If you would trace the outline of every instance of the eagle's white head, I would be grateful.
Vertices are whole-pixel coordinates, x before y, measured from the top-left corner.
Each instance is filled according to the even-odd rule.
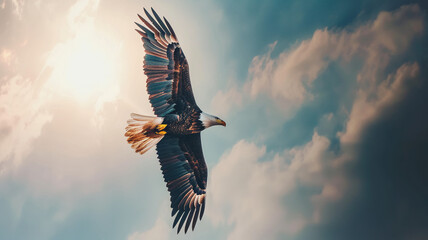
[[[205,128],[208,128],[215,125],[221,125],[226,126],[226,124],[224,121],[217,117],[206,113],[202,112],[199,119],[202,123]]]

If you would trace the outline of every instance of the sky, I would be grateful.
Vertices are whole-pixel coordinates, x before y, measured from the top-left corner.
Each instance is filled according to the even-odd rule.
[[[0,0],[0,239],[231,239],[288,239],[292,240],[387,239],[428,240],[428,153],[425,148],[428,141],[428,65],[427,4],[422,1],[340,1],[336,0],[196,1],[124,1],[102,0],[52,1]],[[152,7],[173,26],[189,63],[194,95],[201,109],[226,121],[227,127],[214,127],[202,132],[203,149],[209,172],[205,216],[192,232],[176,234],[170,215],[169,197],[155,152],[151,150],[142,156],[132,150],[124,137],[126,122],[131,112],[153,115],[145,88],[145,77],[142,69],[144,50],[134,24],[144,8]]]

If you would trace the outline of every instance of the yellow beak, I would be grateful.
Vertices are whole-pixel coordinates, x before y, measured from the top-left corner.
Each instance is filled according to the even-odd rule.
[[[226,127],[226,123],[222,120],[221,119],[217,119],[216,121],[217,123]]]

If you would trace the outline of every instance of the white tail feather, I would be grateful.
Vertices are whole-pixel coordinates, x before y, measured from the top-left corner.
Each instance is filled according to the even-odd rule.
[[[163,122],[163,118],[161,117],[146,116],[133,113],[132,112],[131,117],[132,119],[127,120],[128,125],[126,128],[125,136],[128,137],[128,143],[130,143],[132,148],[138,153],[143,154],[149,150],[149,149],[155,145],[162,139],[164,135],[156,134],[156,127]]]

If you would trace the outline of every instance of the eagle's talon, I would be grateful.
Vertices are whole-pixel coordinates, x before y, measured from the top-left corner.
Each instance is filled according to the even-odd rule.
[[[160,131],[164,130],[167,125],[168,124],[160,124],[155,128],[159,131]]]

